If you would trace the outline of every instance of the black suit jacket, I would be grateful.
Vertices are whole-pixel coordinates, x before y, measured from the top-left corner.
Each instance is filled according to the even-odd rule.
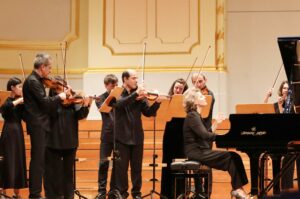
[[[101,112],[102,122],[101,137],[101,141],[105,143],[112,143],[113,141],[113,111],[112,111],[108,113]],[[109,95],[109,94],[110,93],[106,92],[99,96],[99,100],[96,101],[96,105],[98,109],[99,109],[105,100]]]
[[[160,103],[153,103],[150,107],[147,99],[140,100],[136,100],[138,95],[135,91],[129,94],[125,88],[119,100],[117,100],[114,106],[115,108],[115,119],[116,131],[115,135],[118,142],[129,145],[138,145],[143,144],[144,139],[144,135],[141,117],[142,113],[145,117],[155,116],[156,112],[160,106]]]
[[[27,127],[27,132],[30,133],[34,129],[39,129],[47,131],[50,131],[49,124],[49,113],[57,104],[61,102],[60,98],[59,96],[47,97],[46,94],[45,88],[42,82],[42,79],[34,70],[26,79],[23,85],[23,94],[25,111],[24,112],[24,119],[26,123]]]

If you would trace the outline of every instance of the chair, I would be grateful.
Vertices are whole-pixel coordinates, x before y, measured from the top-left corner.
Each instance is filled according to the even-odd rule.
[[[185,186],[184,193],[181,193],[177,198],[198,198],[209,199],[209,171],[210,169],[206,166],[203,165],[197,161],[187,160],[179,160],[181,161],[176,161],[172,163],[171,164],[172,177],[174,180],[174,191],[175,195],[174,198],[176,198],[176,189],[177,180],[180,179],[184,179],[185,181]],[[204,182],[204,188],[200,193],[196,193],[196,192],[192,190],[192,179],[194,179],[194,182],[195,186],[203,186],[199,184],[195,184],[195,183],[199,183]],[[199,179],[200,180],[195,180],[195,179]]]

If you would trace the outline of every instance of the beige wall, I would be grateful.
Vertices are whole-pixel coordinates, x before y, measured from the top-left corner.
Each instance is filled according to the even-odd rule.
[[[300,14],[300,5],[298,0],[227,0],[227,5],[227,50],[228,76],[228,108],[230,112],[234,112],[235,105],[239,103],[262,103],[265,96],[266,91],[271,88],[282,62],[277,42],[277,37],[288,36],[300,36],[300,30],[299,22]],[[270,102],[274,102],[277,98],[276,92],[282,80],[287,78],[283,69],[275,86],[275,91]]]

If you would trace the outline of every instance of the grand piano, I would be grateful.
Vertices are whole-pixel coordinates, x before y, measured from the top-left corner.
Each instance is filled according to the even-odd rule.
[[[219,148],[234,148],[239,151],[244,152],[249,156],[251,173],[251,195],[259,195],[263,193],[259,188],[259,183],[265,179],[259,179],[260,173],[259,162],[261,155],[267,153],[271,155],[273,164],[273,176],[277,175],[280,171],[280,160],[283,155],[287,154],[288,150],[288,143],[292,141],[300,140],[300,114],[230,114],[229,119],[231,124],[231,128],[228,133],[224,135],[220,135],[216,137],[216,146]],[[287,37],[283,38],[278,38],[278,43],[287,77],[293,92],[293,100],[295,107],[296,113],[300,113],[300,37]],[[275,194],[279,192],[279,183],[274,185]]]

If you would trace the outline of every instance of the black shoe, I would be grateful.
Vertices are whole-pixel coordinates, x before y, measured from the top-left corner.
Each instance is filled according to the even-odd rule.
[[[98,193],[98,195],[94,198],[97,199],[105,199],[106,197],[106,193],[105,192],[102,192]]]

